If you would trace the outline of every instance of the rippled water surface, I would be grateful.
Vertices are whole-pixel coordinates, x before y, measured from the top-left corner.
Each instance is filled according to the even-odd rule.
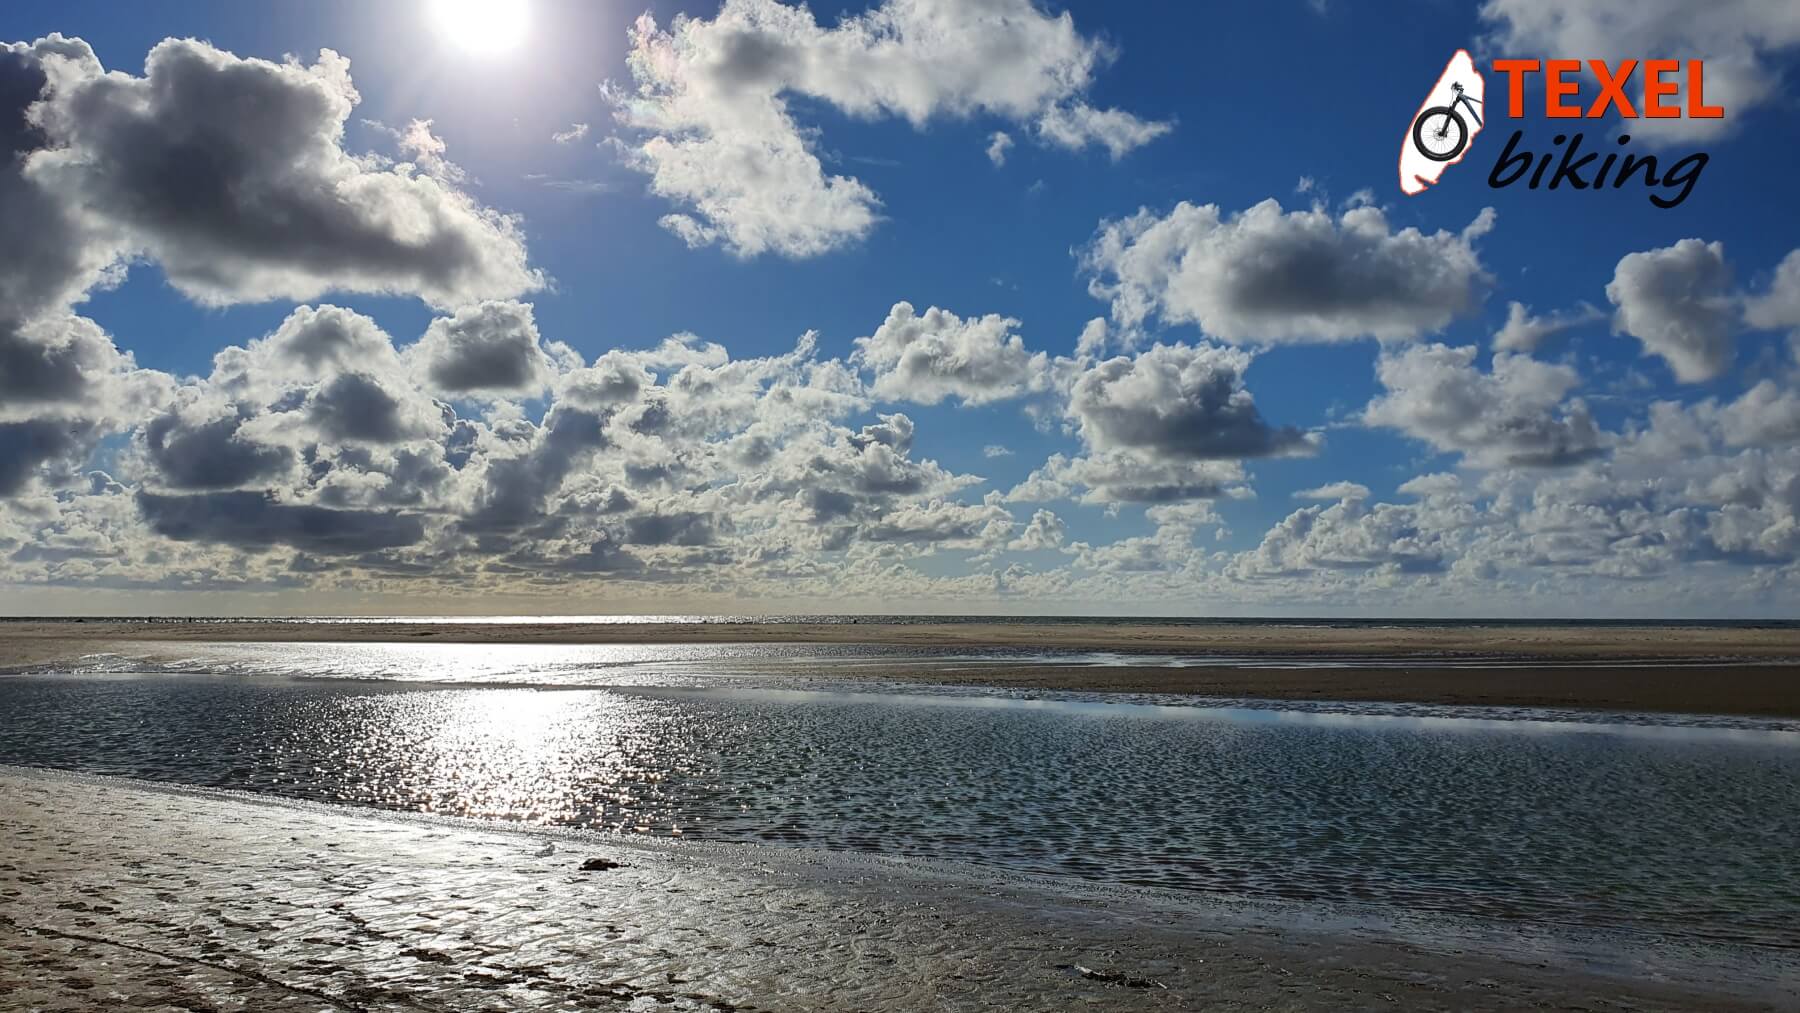
[[[0,678],[0,762],[60,767],[362,805],[701,838],[802,845],[952,859],[1029,871],[1192,890],[1607,926],[1796,948],[1800,938],[1800,736],[1778,726],[1737,728],[1468,719],[1421,716],[1117,704],[1086,700],[811,692],[738,686],[621,689],[427,688],[388,683],[153,675]]]

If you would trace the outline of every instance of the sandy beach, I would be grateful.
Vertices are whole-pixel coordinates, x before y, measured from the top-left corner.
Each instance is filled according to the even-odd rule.
[[[994,648],[1114,652],[1127,656],[1123,664],[1100,667],[1018,663],[952,669],[900,662],[855,672],[833,671],[834,677],[958,685],[1296,700],[1382,701],[1800,717],[1800,631],[1776,628],[1484,626],[1342,627],[1277,624],[1255,625],[924,623],[422,623],[336,624],[277,622],[103,620],[79,622],[11,622],[0,627],[0,669],[46,668],[104,652],[157,662],[180,657],[184,643],[370,642],[485,644],[864,644],[969,649]],[[1131,665],[1131,655],[1209,655],[1243,659],[1228,665]],[[1504,659],[1504,667],[1469,667],[1469,659]],[[1329,658],[1332,668],[1303,664]]]
[[[1610,951],[1536,930],[1370,923],[1344,911],[1290,911],[966,871],[954,866],[744,846],[647,844],[624,839],[424,819],[163,788],[127,781],[0,768],[0,817],[9,828],[9,850],[0,862],[0,992],[8,1009],[506,1010],[511,1009],[797,1010],[802,1009],[1512,1009],[1530,1006],[1622,1009],[1775,1009],[1800,999],[1792,966],[1738,955],[1728,967],[1699,952],[1629,946]],[[596,858],[619,866],[582,872]]]

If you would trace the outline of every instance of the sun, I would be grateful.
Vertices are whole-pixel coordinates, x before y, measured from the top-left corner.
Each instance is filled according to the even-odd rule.
[[[479,54],[497,54],[516,49],[525,38],[529,24],[526,0],[428,0],[429,10],[440,34],[457,47]]]

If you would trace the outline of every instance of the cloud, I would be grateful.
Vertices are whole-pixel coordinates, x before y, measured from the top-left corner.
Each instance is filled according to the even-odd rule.
[[[1358,206],[1335,218],[1323,208],[1286,212],[1272,198],[1234,215],[1216,206],[1180,203],[1164,217],[1145,208],[1132,217],[1104,222],[1080,256],[1093,296],[1110,302],[1113,322],[1133,331],[1154,318],[1168,325],[1195,324],[1210,336],[1234,343],[1328,342],[1372,337],[1387,341],[1413,339],[1442,328],[1478,306],[1488,280],[1473,243],[1491,227],[1494,214],[1488,209],[1460,233],[1392,230],[1379,208]]]
[[[1293,494],[1296,499],[1331,501],[1352,499],[1367,500],[1370,495],[1370,490],[1362,484],[1345,480],[1336,482],[1313,488],[1297,491]]]
[[[986,152],[988,158],[996,168],[1004,166],[1009,151],[1014,145],[1014,141],[1010,135],[1002,131],[996,131],[991,136]]]
[[[965,404],[980,405],[1045,390],[1049,382],[1049,362],[1045,353],[1029,353],[1015,331],[1020,321],[992,314],[967,320],[933,306],[920,316],[908,302],[894,304],[887,318],[872,336],[857,339],[853,361],[874,373],[872,392],[879,399],[933,405],[953,397]]]
[[[1614,333],[1632,335],[1641,341],[1646,353],[1663,357],[1678,380],[1689,383],[1702,382],[1720,376],[1731,362],[1738,307],[1722,243],[1689,238],[1664,248],[1628,254],[1619,261],[1605,293],[1616,308],[1613,318]]]
[[[584,139],[588,135],[590,128],[589,124],[582,122],[573,124],[565,130],[553,133],[551,139],[555,144],[564,145]]]
[[[85,456],[91,450],[94,436],[91,425],[80,423],[73,424],[53,419],[33,419],[14,422],[0,422],[0,498],[10,497],[24,490],[41,465],[53,462],[71,463]]]
[[[289,447],[264,445],[239,436],[244,423],[254,416],[249,406],[227,405],[219,416],[175,410],[153,419],[144,429],[144,444],[162,482],[174,489],[225,489],[269,482],[289,471],[296,463],[295,455]]]
[[[1521,354],[1495,353],[1490,372],[1484,373],[1474,366],[1476,348],[1427,344],[1384,353],[1377,362],[1377,375],[1387,392],[1373,400],[1363,413],[1364,424],[1397,429],[1442,451],[1460,453],[1479,466],[1565,467],[1602,453],[1602,436],[1581,399],[1564,399],[1581,381],[1572,367],[1543,363]]]
[[[1115,162],[1131,151],[1171,132],[1174,124],[1167,122],[1145,121],[1127,112],[1116,109],[1098,110],[1081,101],[1053,106],[1044,112],[1036,124],[1039,136],[1052,144],[1072,150],[1079,150],[1091,145],[1103,146]]]
[[[1705,94],[1708,102],[1726,108],[1722,119],[1634,119],[1629,133],[1659,143],[1694,142],[1718,137],[1737,129],[1755,107],[1776,99],[1780,91],[1782,55],[1800,44],[1800,12],[1786,0],[1733,0],[1697,18],[1691,5],[1679,0],[1593,0],[1575,5],[1551,0],[1487,0],[1480,14],[1492,27],[1491,42],[1497,50],[1516,57],[1606,59],[1612,61],[1658,57],[1705,60]],[[1628,94],[1641,107],[1642,69],[1634,75]]]
[[[1112,51],[1077,32],[1069,14],[1047,15],[1031,0],[987,0],[975,6],[956,0],[892,0],[824,29],[807,8],[766,0],[727,0],[712,20],[678,15],[665,32],[646,14],[632,27],[629,62],[636,92],[610,87],[621,121],[642,139],[618,144],[627,164],[649,175],[651,190],[684,208],[661,222],[691,246],[721,245],[740,258],[772,253],[794,259],[815,256],[861,240],[877,224],[881,201],[866,185],[851,177],[826,173],[807,130],[794,119],[789,96],[813,98],[857,119],[901,118],[920,130],[934,119],[985,116],[1033,126],[1046,141],[1072,149],[1100,143],[1116,157],[1169,129],[1116,110],[1093,110],[1081,98]]]
[[[1224,460],[1178,461],[1130,453],[1090,453],[1072,458],[1057,453],[1005,495],[1008,502],[1050,502],[1068,498],[1092,505],[1114,505],[1122,503],[1167,504],[1234,494],[1244,488],[1245,472],[1240,462]]]
[[[199,41],[169,39],[150,50],[142,77],[104,72],[83,43],[76,58],[56,57],[55,85],[33,116],[50,143],[30,158],[25,175],[101,223],[110,253],[138,250],[160,264],[171,283],[197,301],[215,305],[282,298],[309,299],[328,291],[416,294],[440,306],[519,294],[542,286],[542,277],[528,266],[518,222],[479,205],[453,186],[456,177],[428,129],[408,131],[403,139],[427,174],[414,174],[406,164],[382,169],[342,148],[345,120],[359,100],[346,59],[327,49],[311,65],[240,58]]]
[[[1232,572],[1243,579],[1302,573],[1315,570],[1361,570],[1387,567],[1405,573],[1433,573],[1443,569],[1454,548],[1447,536],[1448,526],[1430,524],[1422,507],[1400,504],[1366,504],[1362,498],[1349,497],[1329,506],[1312,506],[1297,510],[1268,530],[1258,547],[1233,559]]]
[[[985,458],[991,459],[995,459],[1013,456],[1014,452],[1009,448],[1003,445],[995,444],[988,444],[983,447],[982,453]]]
[[[1794,250],[1779,263],[1768,290],[1750,297],[1746,303],[1744,313],[1747,324],[1760,329],[1800,332],[1800,250]]]
[[[1585,302],[1570,310],[1550,313],[1540,316],[1532,314],[1529,307],[1517,301],[1508,304],[1508,316],[1501,329],[1495,333],[1492,344],[1496,351],[1532,352],[1547,338],[1584,325],[1605,319],[1606,314]]]
[[[1008,548],[1014,551],[1047,551],[1061,548],[1067,537],[1067,524],[1052,511],[1038,508]]]
[[[136,500],[148,524],[158,535],[178,541],[202,540],[227,543],[251,551],[287,545],[311,553],[338,555],[368,552],[414,544],[424,536],[420,517],[392,511],[354,511],[274,502],[262,493],[245,491],[178,496],[139,493]]]
[[[437,390],[454,395],[477,393],[532,394],[544,388],[554,369],[542,346],[531,305],[514,301],[489,301],[462,308],[451,316],[433,320],[418,343],[407,350],[408,357],[419,364]]]
[[[1087,444],[1096,450],[1140,453],[1168,459],[1192,461],[1305,453],[1313,448],[1309,436],[1291,427],[1275,428],[1265,422],[1241,380],[1250,360],[1249,353],[1220,346],[1158,345],[1134,357],[1118,357],[1096,364],[1078,376],[1070,390],[1069,413]]]

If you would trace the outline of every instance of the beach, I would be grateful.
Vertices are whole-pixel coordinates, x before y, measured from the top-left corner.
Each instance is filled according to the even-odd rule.
[[[1799,632],[1782,628],[1016,622],[264,622],[112,620],[0,624],[0,813],[0,997],[0,1009],[510,1010],[1315,1009],[1785,1009],[1800,1003],[1794,912]]]
[[[728,644],[874,645],[971,651],[1111,651],[1119,656],[1105,666],[1053,664],[1032,657],[960,667],[895,660],[877,667],[832,670],[833,678],[1032,690],[1150,693],[1298,701],[1362,701],[1800,717],[1800,630],[1779,627],[1435,625],[1170,624],[954,622],[486,623],[454,621],[342,623],[218,620],[9,622],[0,627],[0,670],[52,668],[104,653],[159,663],[182,658],[186,647],[199,644],[360,643],[535,645]],[[1163,663],[1169,656],[1186,656],[1179,668]]]
[[[442,819],[410,818],[90,777],[0,767],[0,814],[11,835],[0,871],[0,994],[16,1009],[500,1010],[513,1009],[840,1010],[975,1009],[1512,1009],[1535,1005],[1629,1010],[1776,1009],[1800,999],[1789,971],[1750,960],[1725,966],[1694,950],[1629,947],[1602,954],[1547,931],[1485,933],[1477,926],[1369,922],[1350,910],[1295,910],[970,871],[946,865],[788,849],[663,843]]]

